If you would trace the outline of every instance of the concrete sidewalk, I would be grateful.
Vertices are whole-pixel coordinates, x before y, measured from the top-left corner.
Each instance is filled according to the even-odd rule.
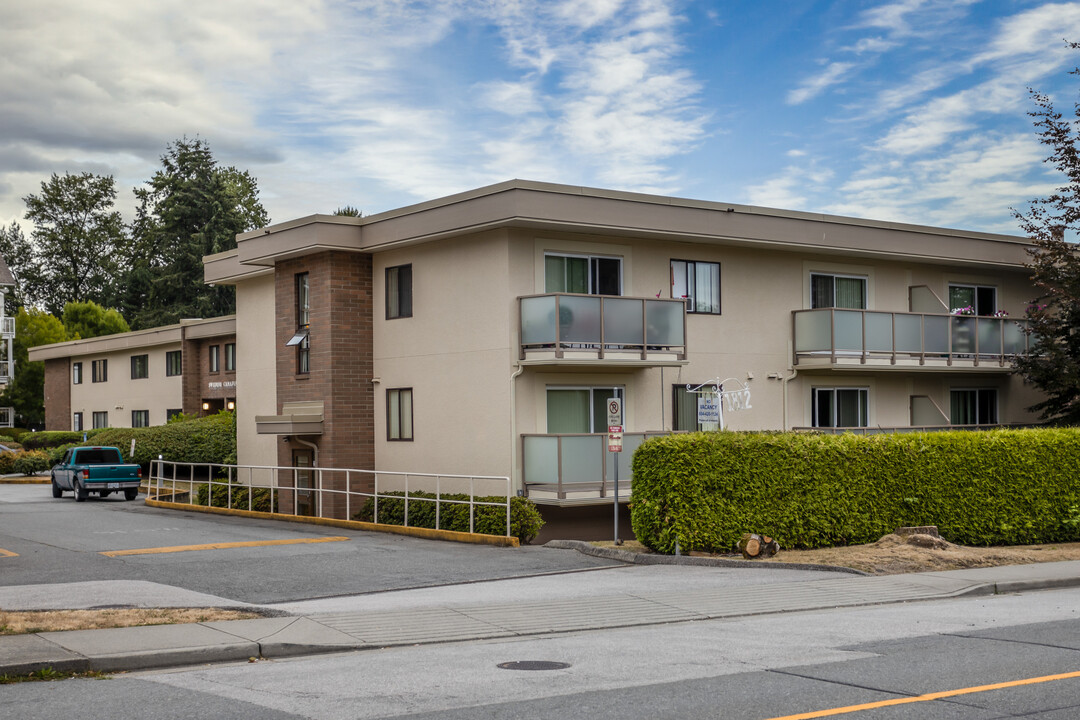
[[[235,621],[0,636],[0,674],[19,675],[47,667],[60,671],[118,671],[291,656],[442,642],[579,631],[832,608],[928,600],[1019,591],[1080,586],[1080,561],[1072,561],[876,577],[848,575],[765,585],[739,584],[677,592],[665,590],[663,581],[617,594],[553,598],[538,602],[467,602],[462,595],[405,609],[329,613]]]

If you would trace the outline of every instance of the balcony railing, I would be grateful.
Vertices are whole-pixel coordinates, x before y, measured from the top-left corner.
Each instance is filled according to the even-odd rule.
[[[548,355],[561,360],[569,354],[590,359],[629,360],[672,359],[682,361],[686,356],[686,310],[684,301],[675,299],[655,299],[554,293],[519,298],[520,318],[520,359]]]
[[[11,317],[2,317],[0,320],[0,338],[6,339],[13,338],[15,334],[15,318]]]
[[[917,359],[920,366],[929,360],[951,366],[959,359],[964,366],[978,366],[982,363],[1006,367],[1014,356],[1028,352],[1029,340],[1026,321],[1005,318],[893,312],[829,308],[793,311],[794,364],[821,357],[832,363],[858,361],[864,364],[871,360],[896,364],[898,359]]]
[[[620,499],[630,497],[631,462],[634,451],[647,438],[669,435],[668,431],[624,432],[623,437],[623,450],[619,453],[607,452],[607,434],[522,434],[524,479],[525,493],[538,502],[544,503],[544,499],[559,500],[576,500],[584,503],[601,498],[613,498],[616,461],[620,486]]]
[[[0,428],[14,428],[14,423],[15,415],[13,407],[0,407]]]
[[[9,361],[0,361],[0,384],[5,384],[11,381],[11,371],[12,363]]]

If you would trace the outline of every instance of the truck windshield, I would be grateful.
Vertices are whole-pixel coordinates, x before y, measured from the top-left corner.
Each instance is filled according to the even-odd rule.
[[[75,464],[122,464],[123,460],[118,450],[114,448],[92,448],[94,449],[79,450],[75,458]]]

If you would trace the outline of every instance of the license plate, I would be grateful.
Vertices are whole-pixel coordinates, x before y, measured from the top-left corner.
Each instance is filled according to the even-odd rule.
[[[112,483],[107,483],[107,488],[110,489],[116,489],[120,488],[120,483],[114,482],[110,482]]]

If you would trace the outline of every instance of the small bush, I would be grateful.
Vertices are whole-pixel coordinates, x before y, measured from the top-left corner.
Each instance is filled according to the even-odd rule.
[[[180,462],[226,464],[235,464],[236,450],[235,416],[233,412],[223,411],[215,415],[144,428],[121,428],[101,429],[88,444],[119,447],[127,459],[132,440],[135,440],[135,454],[129,461],[146,467],[160,455],[167,461]]]
[[[207,500],[209,484],[199,484],[196,494],[195,505],[248,510],[263,512],[273,512],[277,507],[276,493],[272,489],[261,487],[254,488],[240,483],[222,484],[214,483],[210,501]],[[249,494],[251,498],[251,505],[249,508]]]
[[[14,473],[14,465],[18,452],[5,452],[0,454],[0,475],[9,474]]]
[[[24,451],[17,453],[14,461],[13,468],[14,472],[25,475],[30,475],[49,470],[51,466],[47,452],[35,450],[33,451]]]
[[[439,526],[436,528],[436,497],[434,493],[410,492],[408,503],[408,526],[464,532],[469,532],[469,505],[464,503],[442,503],[439,512]],[[374,499],[369,498],[352,519],[360,521],[396,525],[405,525],[405,503],[404,492],[392,492],[378,498],[378,519],[374,517]],[[510,534],[526,544],[536,536],[544,522],[534,503],[526,498],[510,497]],[[506,535],[506,521],[505,496],[482,496],[475,499],[480,502],[498,503],[498,505],[475,505],[473,524],[474,532],[502,536]],[[438,497],[442,500],[468,501],[469,496],[462,493],[444,494]]]
[[[79,445],[79,443],[71,443],[49,448],[43,451],[48,453],[50,465],[56,465],[61,461],[68,450]]]

